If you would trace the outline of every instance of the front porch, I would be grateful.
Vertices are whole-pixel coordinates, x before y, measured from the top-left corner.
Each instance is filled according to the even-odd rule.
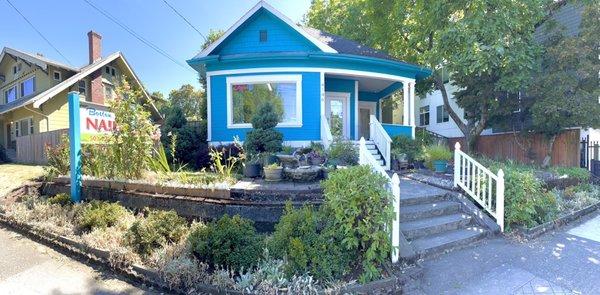
[[[321,73],[322,84],[321,111],[321,139],[326,148],[335,139],[355,141],[365,137],[377,160],[381,159],[382,167],[389,171],[391,158],[391,142],[393,137],[400,135],[414,138],[415,132],[415,98],[414,91],[415,83],[414,79],[397,76],[383,75],[365,72],[357,74],[341,74],[334,72]]]

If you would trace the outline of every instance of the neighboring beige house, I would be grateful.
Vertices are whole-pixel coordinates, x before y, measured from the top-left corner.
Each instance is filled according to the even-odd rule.
[[[14,159],[17,153],[17,138],[57,130],[69,128],[67,95],[71,91],[79,91],[83,105],[104,105],[106,100],[115,94],[115,85],[124,77],[143,89],[142,85],[122,54],[118,51],[102,58],[101,49],[101,36],[91,30],[88,34],[89,54],[89,64],[80,68],[75,68],[46,58],[40,54],[32,54],[5,47],[0,54],[0,145],[5,147],[9,156]],[[144,91],[147,104],[154,119],[160,121],[160,115],[155,107],[151,102],[149,95]]]

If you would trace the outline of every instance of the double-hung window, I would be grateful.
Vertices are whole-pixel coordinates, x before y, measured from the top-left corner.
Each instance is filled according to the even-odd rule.
[[[439,123],[448,122],[449,120],[449,114],[446,109],[444,105],[439,105],[441,106],[437,106],[436,113],[436,122]]]
[[[17,137],[30,135],[34,133],[33,119],[34,118],[31,117],[24,119],[18,121],[16,125],[16,135]]]
[[[35,83],[35,76],[33,76],[24,81],[20,83],[21,97],[24,97],[33,94],[35,91],[36,86]]]
[[[6,89],[4,95],[4,99],[5,103],[9,103],[16,100],[17,98],[17,87],[15,84],[13,87]]]
[[[279,127],[302,127],[302,91],[301,89],[302,75],[258,75],[256,76],[239,76],[227,78],[227,120],[229,128],[245,128],[252,127],[251,122],[252,118],[263,103],[271,103],[280,117]]]
[[[424,106],[419,108],[419,124],[420,126],[424,126],[429,125],[430,116],[429,111],[429,106]]]

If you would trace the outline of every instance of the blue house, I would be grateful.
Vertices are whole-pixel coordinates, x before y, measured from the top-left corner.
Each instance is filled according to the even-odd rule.
[[[384,53],[350,40],[314,29],[299,26],[262,0],[226,31],[224,35],[190,60],[188,64],[198,71],[207,81],[207,99],[208,141],[212,144],[230,143],[236,135],[243,141],[247,132],[251,127],[250,121],[257,106],[264,101],[271,101],[282,114],[282,119],[277,128],[283,133],[285,144],[293,146],[304,146],[314,142],[321,142],[327,147],[335,136],[348,140],[356,140],[365,137],[382,165],[389,169],[390,157],[390,137],[401,134],[414,137],[415,121],[415,81],[430,76],[430,70],[400,61]],[[402,124],[381,124],[382,102],[398,91],[403,92],[403,114]]]

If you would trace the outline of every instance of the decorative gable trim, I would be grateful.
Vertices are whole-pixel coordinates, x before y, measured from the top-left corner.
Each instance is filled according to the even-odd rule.
[[[263,7],[265,9],[284,22],[307,39],[321,50],[328,53],[338,53],[337,51],[328,45],[309,34],[290,19],[281,13],[273,7],[264,1],[262,0],[258,3],[231,27],[218,39],[194,57],[194,59],[206,57],[243,24]]]

